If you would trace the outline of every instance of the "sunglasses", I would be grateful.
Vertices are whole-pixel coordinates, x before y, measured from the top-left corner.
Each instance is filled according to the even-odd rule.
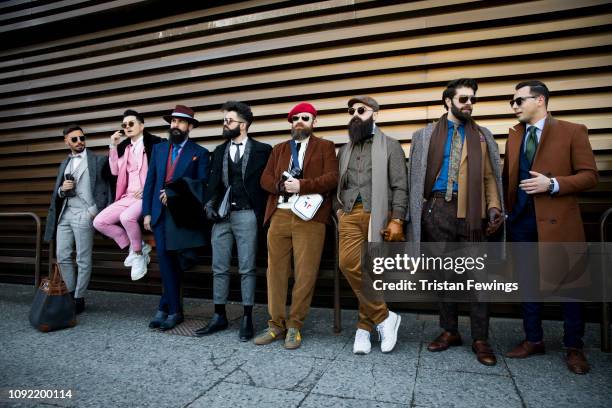
[[[239,123],[247,123],[245,122],[236,120],[229,118],[224,118],[223,123],[226,125],[232,125],[230,124],[234,122]]]
[[[133,121],[128,121],[130,122],[125,122],[121,124],[121,126],[124,130],[125,129],[128,127],[132,128],[135,124],[135,122]]]
[[[85,137],[84,135],[82,136],[73,137],[70,139],[72,143],[77,143],[77,141],[85,142]]]
[[[462,95],[457,98],[460,103],[463,104],[467,103],[469,99],[472,105],[477,103],[477,97],[475,96],[470,96]]]
[[[525,100],[531,98],[536,99],[536,97],[532,96],[529,96],[525,97],[518,97],[509,101],[510,106],[513,107],[515,103],[518,106],[516,107],[520,107]]]
[[[291,117],[292,122],[296,122],[300,120],[300,119],[304,122],[308,123],[311,119],[309,116],[305,115],[300,115],[302,116],[296,115],[295,115]]]
[[[349,115],[353,116],[355,113],[356,112],[360,115],[364,114],[367,111],[372,111],[372,109],[368,109],[362,106],[356,109],[351,107],[348,110]]]

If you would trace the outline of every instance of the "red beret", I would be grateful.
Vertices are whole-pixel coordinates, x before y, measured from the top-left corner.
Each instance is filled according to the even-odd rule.
[[[292,122],[291,118],[295,115],[301,113],[311,113],[315,118],[317,114],[316,108],[315,110],[314,106],[309,103],[305,102],[301,102],[293,107],[290,111],[288,115],[288,120],[291,124]]]

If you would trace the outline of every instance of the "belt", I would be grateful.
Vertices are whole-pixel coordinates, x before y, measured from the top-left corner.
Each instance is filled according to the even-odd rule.
[[[445,192],[440,191],[436,191],[432,193],[432,197],[440,197],[445,198],[446,194]],[[459,195],[458,194],[457,192],[453,192],[452,195],[453,198],[455,198]]]

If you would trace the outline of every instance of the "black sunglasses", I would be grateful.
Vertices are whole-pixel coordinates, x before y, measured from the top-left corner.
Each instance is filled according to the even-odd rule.
[[[133,121],[128,121],[130,122],[125,122],[121,124],[121,126],[124,130],[125,129],[128,127],[132,128],[135,124],[135,122]]]
[[[351,107],[348,110],[349,115],[353,116],[355,113],[356,112],[360,115],[364,114],[366,111],[370,111],[373,109],[368,109],[362,106],[356,109]]]
[[[291,117],[292,122],[296,122],[300,120],[300,119],[304,122],[309,122],[311,118],[309,116],[305,115],[300,115],[302,116],[296,115],[295,115]]]
[[[532,96],[529,96],[525,97],[518,97],[509,101],[510,106],[513,107],[513,106],[516,102],[517,107],[520,107],[525,100],[531,98],[535,99],[537,97]]]
[[[77,141],[85,142],[85,137],[83,134],[82,136],[72,137],[71,140],[72,143],[77,143]]]
[[[464,104],[468,102],[468,100],[470,100],[472,105],[477,103],[477,97],[475,96],[470,96],[462,95],[458,97],[458,101],[462,104]]]

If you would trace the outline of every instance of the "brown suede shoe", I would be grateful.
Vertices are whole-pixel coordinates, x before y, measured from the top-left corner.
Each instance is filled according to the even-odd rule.
[[[446,350],[451,346],[458,346],[462,345],[462,341],[461,337],[459,333],[453,334],[447,331],[444,331],[435,339],[427,346],[428,350],[432,352],[438,352]]]
[[[572,372],[576,374],[587,374],[590,370],[590,366],[582,350],[575,348],[568,348],[566,355],[566,362],[568,369]]]
[[[484,365],[490,366],[494,366],[497,362],[496,357],[490,345],[487,341],[481,340],[477,340],[472,342],[472,350],[476,355],[479,362]]]
[[[543,341],[536,342],[532,342],[525,340],[522,342],[512,350],[506,353],[505,357],[512,358],[526,358],[532,355],[538,355],[545,354],[545,347]]]

